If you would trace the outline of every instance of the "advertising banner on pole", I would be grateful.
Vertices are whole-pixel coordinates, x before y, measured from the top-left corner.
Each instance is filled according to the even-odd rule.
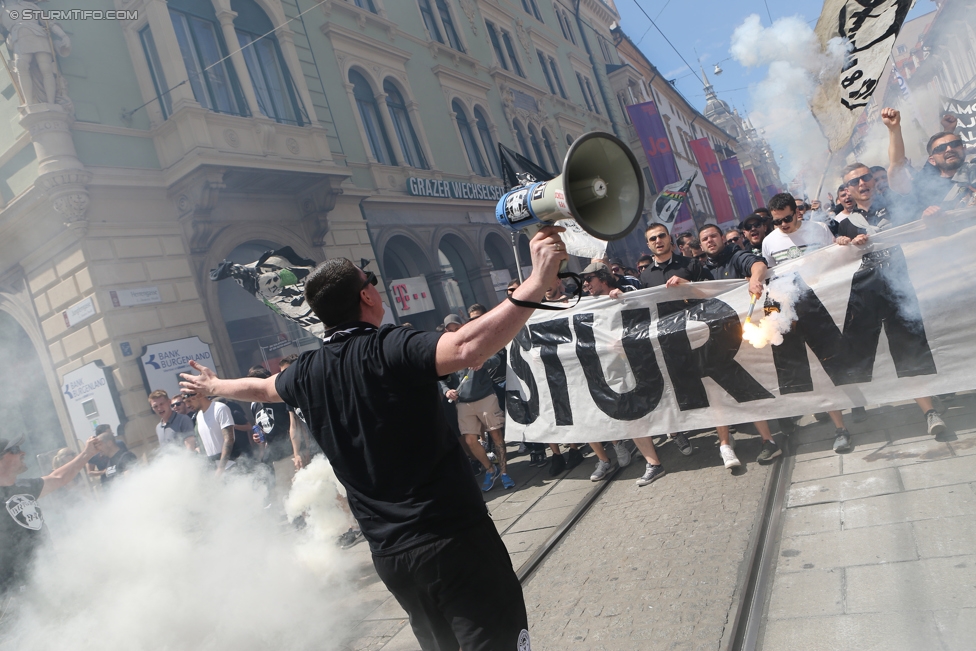
[[[147,393],[160,389],[165,390],[171,397],[179,394],[181,390],[179,386],[179,373],[194,373],[189,364],[191,360],[213,369],[214,363],[209,345],[195,336],[188,338],[147,345],[140,357],[140,364],[145,382]]]
[[[735,217],[724,177],[720,168],[714,150],[706,137],[689,142],[703,175],[715,212],[717,223],[721,225],[734,221]]]
[[[740,221],[746,218],[753,210],[749,195],[749,191],[739,163],[737,157],[732,157],[720,162],[721,168],[728,183],[738,214]]]
[[[658,193],[664,188],[681,180],[679,175],[676,161],[671,146],[667,130],[656,104],[652,101],[627,106],[628,114],[641,142]],[[678,210],[676,222],[692,218],[687,206],[681,205]]]
[[[763,298],[767,309],[757,309],[752,324],[742,324],[750,302],[747,281],[714,281],[653,288],[624,294],[621,298],[585,298],[574,308],[556,313],[537,312],[508,348],[506,439],[556,443],[587,442],[597,432],[606,440],[638,437],[898,401],[976,388],[976,344],[972,337],[972,305],[976,303],[976,230],[970,214],[966,220],[924,224],[917,222],[873,236],[866,246],[832,246],[777,266]]]
[[[764,207],[766,203],[763,198],[755,173],[753,169],[748,169],[743,172],[748,182],[748,183],[757,207]]]

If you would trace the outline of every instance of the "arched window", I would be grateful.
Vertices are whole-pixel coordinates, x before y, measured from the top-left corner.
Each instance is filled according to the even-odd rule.
[[[274,33],[274,26],[263,10],[252,0],[232,0],[232,9],[238,14],[234,22],[238,40],[256,96],[259,109],[262,114],[279,122],[303,125],[303,121],[297,95]]]
[[[367,81],[359,72],[352,70],[349,74],[349,80],[353,85],[353,93],[358,108],[373,157],[377,162],[387,165],[395,165],[395,159],[385,130],[381,119],[372,89]]]
[[[560,171],[550,134],[544,127],[542,133],[543,146],[547,155],[548,159],[552,166],[551,170],[558,175]]]
[[[478,131],[484,149],[487,155],[494,176],[501,178],[501,166],[498,156],[497,147],[492,138],[488,123],[483,112],[480,108],[475,108],[474,113]]]
[[[516,120],[514,120],[513,125],[520,152],[524,157],[530,160],[532,159],[524,133],[520,123]]]
[[[489,176],[488,171],[485,167],[483,159],[477,146],[471,126],[459,101],[455,100],[452,103],[452,109],[456,116],[456,120],[472,171],[481,176]]]
[[[547,167],[546,161],[543,155],[537,131],[534,125],[529,124],[528,127],[530,141],[533,153],[535,154],[534,161],[544,168]]]
[[[384,92],[387,96],[386,102],[406,164],[410,166],[425,169],[429,168],[418,138],[411,121],[402,95],[393,83],[388,80],[383,85]]]
[[[212,3],[197,3],[186,0],[175,0],[168,3],[171,18],[179,47],[187,73],[187,77],[195,98],[200,105],[213,111],[238,115],[246,115],[245,104],[232,69],[226,66],[227,51]]]

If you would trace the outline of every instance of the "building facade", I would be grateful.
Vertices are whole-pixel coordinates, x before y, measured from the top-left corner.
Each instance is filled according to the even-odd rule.
[[[612,101],[606,66],[619,64],[609,26],[619,19],[611,1],[479,0],[90,0],[87,9],[120,12],[117,20],[26,21],[3,53],[11,71],[0,88],[0,295],[0,360],[10,371],[0,382],[7,391],[0,416],[29,435],[28,450],[38,456],[87,437],[97,421],[121,424],[130,447],[153,446],[155,421],[146,400],[155,380],[141,359],[167,342],[197,341],[220,374],[234,378],[256,363],[276,371],[279,357],[319,345],[295,326],[276,316],[231,281],[211,282],[209,274],[223,259],[250,263],[266,250],[290,246],[298,255],[317,261],[337,255],[364,262],[383,279],[391,314],[426,329],[475,301],[494,306],[506,278],[518,275],[512,236],[495,223],[494,206],[503,188],[496,145],[502,143],[556,173],[571,142],[585,131],[619,129],[621,108]],[[113,420],[78,397],[80,389],[111,386]],[[430,310],[421,311],[403,279],[427,288]],[[54,0],[43,9],[69,9],[69,3]]]
[[[654,101],[663,119],[681,179],[690,177],[695,171],[700,171],[687,198],[697,223],[715,223],[715,210],[697,161],[689,145],[689,141],[707,138],[720,161],[733,155],[738,157],[742,170],[753,169],[762,188],[780,185],[779,174],[772,150],[757,131],[716,95],[703,70],[702,77],[706,94],[706,106],[702,112],[690,104],[647,58],[619,26],[613,29],[614,43],[622,63],[611,73],[617,104],[623,108],[631,104]],[[639,160],[645,160],[636,132],[628,121],[627,134]],[[651,188],[652,198],[661,188]]]

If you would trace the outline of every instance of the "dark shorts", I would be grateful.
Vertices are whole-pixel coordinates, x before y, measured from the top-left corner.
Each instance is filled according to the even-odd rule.
[[[521,586],[516,576],[507,551],[491,520],[486,518],[483,523],[449,537],[390,556],[373,556],[373,563],[378,575],[408,614],[413,631],[424,651],[524,651],[529,649],[527,619]]]

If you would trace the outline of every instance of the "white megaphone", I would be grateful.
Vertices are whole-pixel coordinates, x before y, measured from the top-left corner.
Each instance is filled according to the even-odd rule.
[[[644,187],[638,162],[634,155],[624,143],[613,135],[602,132],[589,132],[576,139],[567,152],[561,174],[551,180],[523,185],[506,193],[496,204],[496,219],[501,225],[513,230],[533,229],[537,230],[546,224],[569,218],[575,220],[586,233],[605,241],[616,240],[625,236],[639,223],[644,201]]]

